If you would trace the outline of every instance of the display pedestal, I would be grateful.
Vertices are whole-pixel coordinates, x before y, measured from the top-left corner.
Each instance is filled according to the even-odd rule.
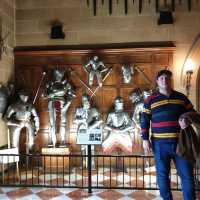
[[[69,162],[69,158],[70,157],[66,156],[70,154],[70,151],[68,147],[58,148],[53,148],[43,147],[42,149],[42,153],[44,156],[42,159],[42,163],[44,170],[54,172],[61,172],[61,173],[65,171],[66,172],[68,171],[70,167]]]

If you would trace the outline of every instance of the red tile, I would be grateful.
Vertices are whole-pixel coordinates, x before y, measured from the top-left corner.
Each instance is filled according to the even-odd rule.
[[[104,176],[111,177],[116,177],[120,175],[123,175],[123,172],[112,172],[108,171],[104,173]],[[124,174],[126,174],[125,172]]]
[[[37,178],[30,178],[32,179],[22,180],[21,179],[21,184],[29,186],[28,185],[30,186],[31,185],[36,185],[44,183],[43,182],[43,181]]]
[[[139,180],[138,179],[136,180],[136,179],[129,182],[126,183],[126,185],[128,185],[132,187],[143,188],[144,188],[146,184],[145,181]]]
[[[14,199],[24,197],[28,195],[30,195],[34,193],[30,190],[32,189],[24,188],[20,188],[18,189],[17,189],[13,191],[7,192],[6,194],[9,198]]]
[[[143,191],[136,191],[132,193],[128,195],[128,196],[132,198],[136,199],[140,200],[138,199],[145,200],[151,200],[155,198],[156,196],[150,193]]]
[[[99,183],[100,184],[104,185],[104,186],[109,188],[110,187],[116,187],[122,184],[123,183],[118,180],[110,179],[106,179],[108,180],[105,180]]]
[[[96,195],[106,200],[112,200],[110,199],[114,200],[117,200],[123,197],[124,195],[121,193],[115,190],[107,190],[101,193],[99,193]]]
[[[48,184],[54,186],[59,186],[57,187],[65,185],[69,183],[69,181],[68,181],[63,178],[57,178],[50,180],[46,181],[47,183]]]
[[[46,189],[48,190],[44,190],[35,194],[38,196],[43,200],[48,200],[55,197],[62,195],[63,193],[62,194],[59,190],[55,189]]]
[[[78,200],[87,198],[93,195],[84,190],[78,189],[80,190],[76,190],[71,192],[65,195],[67,196],[74,200]]]
[[[82,180],[77,180],[72,183],[79,187],[88,186],[88,179],[80,179]]]
[[[183,192],[177,191],[173,191],[172,194],[174,200],[183,200],[182,193]]]

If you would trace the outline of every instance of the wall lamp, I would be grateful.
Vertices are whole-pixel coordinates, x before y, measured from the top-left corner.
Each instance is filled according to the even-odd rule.
[[[59,20],[55,20],[51,22],[51,29],[50,38],[53,39],[64,39],[65,37],[65,33],[63,31],[63,26],[62,22],[59,21]]]
[[[187,96],[189,96],[190,92],[191,84],[192,76],[194,68],[194,61],[193,63],[192,59],[187,59],[184,65],[185,71],[185,88]]]

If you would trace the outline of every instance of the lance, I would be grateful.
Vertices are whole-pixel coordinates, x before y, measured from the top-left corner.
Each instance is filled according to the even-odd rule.
[[[132,118],[133,121],[136,127],[141,130],[141,127],[139,126],[134,118]]]
[[[151,81],[143,71],[137,66],[135,66],[135,68],[143,77],[146,82],[151,85]]]
[[[39,91],[41,87],[41,85],[43,81],[46,74],[46,72],[43,72],[42,75],[42,77],[38,86],[34,99],[32,104],[34,105],[35,102],[37,98]]]
[[[102,81],[102,83],[103,83],[111,72],[112,70],[112,68],[110,68],[106,75],[104,77]],[[91,96],[91,98],[92,98],[100,87],[99,85],[97,88],[96,86],[96,88]]]
[[[69,70],[71,74],[74,74],[78,79],[81,83],[82,84],[93,94],[93,92],[89,86],[83,81],[79,78],[78,74],[70,68]]]

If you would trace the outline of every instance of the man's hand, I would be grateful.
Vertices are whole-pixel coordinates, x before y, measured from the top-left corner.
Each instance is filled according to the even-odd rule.
[[[148,140],[143,140],[143,147],[145,155],[148,155],[146,154],[150,153],[151,148],[150,141]]]
[[[179,124],[181,128],[182,129],[183,129],[187,128],[190,124],[190,122],[185,118],[180,118],[179,120]]]

